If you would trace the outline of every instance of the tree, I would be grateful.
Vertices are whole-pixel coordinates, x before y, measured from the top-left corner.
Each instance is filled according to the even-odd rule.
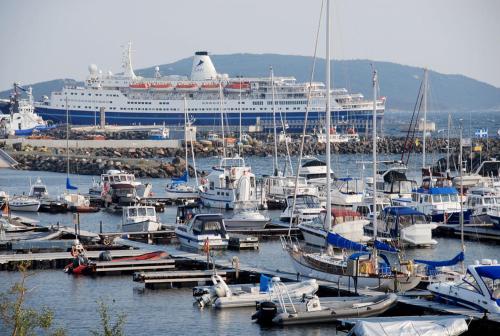
[[[60,336],[65,335],[64,329],[58,329],[51,331],[52,324],[54,315],[51,309],[44,307],[38,310],[34,308],[25,307],[25,303],[26,297],[31,290],[26,287],[26,279],[35,274],[28,272],[30,262],[23,262],[18,265],[18,269],[21,273],[21,280],[13,285],[7,293],[0,293],[0,317],[5,327],[11,329],[11,336],[24,336],[39,335],[42,331],[49,335]]]
[[[109,312],[109,308],[102,298],[96,302],[99,306],[99,313],[101,322],[101,326],[102,330],[101,331],[97,330],[92,330],[91,333],[94,336],[121,336],[125,335],[123,330],[126,318],[126,314],[122,313],[118,314],[116,318],[116,322],[112,325],[111,318]]]

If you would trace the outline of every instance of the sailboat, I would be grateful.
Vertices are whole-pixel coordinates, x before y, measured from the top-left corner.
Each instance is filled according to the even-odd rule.
[[[193,165],[194,163],[194,157],[193,142],[191,128],[191,123],[188,119],[187,112],[187,104],[186,97],[184,97],[184,119],[185,123],[184,130],[185,161],[185,172],[181,177],[172,179],[170,184],[166,185],[166,193],[165,197],[174,200],[194,200],[200,198],[197,190],[195,187],[188,184],[189,178],[188,151],[188,130],[190,131],[189,133],[191,149],[193,158]],[[198,183],[197,177],[195,177],[196,183]],[[194,169],[196,175],[196,166]]]
[[[66,96],[66,154],[67,158],[66,185],[66,191],[62,194],[61,198],[66,204],[68,210],[75,212],[95,212],[99,211],[99,208],[90,206],[90,202],[89,198],[75,191],[79,188],[71,184],[69,176],[70,166],[69,139],[69,133],[70,131],[69,124],[68,100]]]
[[[421,278],[408,269],[393,271],[387,256],[380,251],[396,254],[397,250],[390,246],[377,240],[377,217],[374,215],[374,247],[370,251],[366,245],[357,243],[347,239],[338,234],[331,232],[332,217],[331,200],[331,193],[326,192],[326,205],[325,228],[328,232],[327,238],[328,248],[326,253],[308,252],[304,250],[289,237],[282,237],[282,244],[292,259],[295,270],[304,276],[330,281],[345,286],[367,288],[384,291],[407,291],[417,286]],[[331,163],[330,156],[330,137],[331,103],[330,66],[331,62],[330,51],[330,13],[327,11],[326,38],[326,120],[325,124],[327,138],[326,145],[326,167],[329,172]],[[377,137],[376,124],[377,72],[373,71],[373,177],[375,181],[377,173]],[[326,185],[331,186],[331,175],[326,174]],[[373,194],[373,206],[376,210],[377,198],[377,193]],[[341,249],[341,253],[335,254],[333,247]],[[356,252],[347,256],[348,250]],[[327,6],[329,10],[329,1]]]

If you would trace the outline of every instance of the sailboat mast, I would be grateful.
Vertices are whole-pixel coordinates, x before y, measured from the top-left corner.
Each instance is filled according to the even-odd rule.
[[[326,132],[326,168],[327,172],[326,179],[326,210],[325,225],[327,230],[330,231],[332,223],[331,204],[331,175],[330,173],[331,169],[330,144],[331,100],[331,71],[330,67],[331,63],[330,46],[330,32],[331,28],[330,15],[330,0],[327,0],[326,15],[326,86],[326,120],[325,124]]]
[[[450,138],[451,120],[451,115],[452,114],[448,113],[448,120],[447,143],[447,149],[446,168],[446,173],[449,174],[450,170],[449,162],[450,160]]]
[[[69,178],[69,171],[70,167],[69,156],[69,114],[68,103],[68,99],[66,96],[66,146],[67,164],[67,178]]]
[[[184,119],[185,124],[184,127],[184,135],[185,155],[185,165],[186,171],[188,174],[189,176],[188,159],[188,147],[187,128],[188,121],[187,116],[187,101],[185,95],[183,99]]]
[[[278,175],[278,147],[277,130],[276,121],[275,100],[274,78],[274,76],[273,69],[271,65],[270,70],[271,87],[272,99],[273,123],[274,135],[274,154],[273,167],[273,171],[274,177]]]
[[[375,69],[373,72],[373,120],[372,129],[373,137],[372,135],[373,147],[373,234],[374,242],[377,238],[378,231],[377,216],[377,179],[376,181],[377,173],[377,118],[376,114],[377,94],[377,72]],[[376,261],[376,249],[374,249],[374,258]]]
[[[242,144],[243,146],[242,139],[242,84],[241,75],[240,77],[240,81],[239,100],[239,154],[241,157],[242,153]]]
[[[219,102],[220,106],[221,126],[222,141],[223,151],[223,157],[226,157],[225,142],[224,125],[224,121],[223,102],[223,96],[222,83],[220,80],[219,85]]]
[[[428,75],[428,70],[426,67],[424,70],[424,76],[423,97],[423,110],[424,114],[423,127],[423,142],[422,140],[423,146],[422,158],[423,162],[422,167],[425,168],[426,166],[426,144],[427,122],[427,97]]]
[[[463,170],[462,166],[463,162],[463,149],[462,145],[463,129],[462,122],[460,119],[460,124],[459,128],[460,130],[459,159],[459,163],[460,193],[459,197],[460,207],[460,214],[459,219],[461,234],[460,239],[461,237],[461,251],[465,254],[464,231],[464,221],[463,204],[462,200],[463,194]],[[462,262],[462,273],[466,274],[465,273],[465,265],[463,260]]]

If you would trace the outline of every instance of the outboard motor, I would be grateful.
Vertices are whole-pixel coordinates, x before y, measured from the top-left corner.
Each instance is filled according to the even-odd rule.
[[[110,251],[104,251],[99,254],[99,261],[112,261],[112,257]]]
[[[273,320],[277,315],[278,310],[277,306],[274,302],[270,301],[265,301],[260,303],[257,307],[257,312],[252,316],[252,320],[257,320],[257,324],[258,323],[262,325],[271,325]]]

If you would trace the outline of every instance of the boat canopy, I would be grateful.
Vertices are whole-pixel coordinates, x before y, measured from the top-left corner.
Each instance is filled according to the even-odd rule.
[[[418,259],[414,259],[414,262],[424,264],[431,268],[448,266],[452,266],[457,264],[460,262],[464,261],[464,252],[460,252],[453,258],[449,260],[437,261],[422,260]]]
[[[188,171],[186,170],[182,176],[178,178],[172,178],[172,184],[177,185],[175,184],[180,184],[187,183],[188,181]]]
[[[422,316],[424,317],[413,317],[402,320],[394,317],[386,318],[382,317],[370,319],[360,319],[349,334],[357,336],[385,336],[389,335],[393,336],[412,335],[425,335],[430,336],[453,335],[460,335],[468,330],[468,326],[465,318],[450,317],[441,317],[435,318]]]
[[[374,242],[374,247],[378,250],[384,251],[392,253],[396,253],[400,252],[394,247],[386,243],[376,240]]]
[[[345,238],[338,234],[331,232],[329,232],[327,238],[327,242],[331,245],[339,248],[352,250],[359,251],[368,251],[368,250],[367,246],[350,240]]]
[[[493,265],[489,266],[479,266],[475,268],[476,272],[482,277],[490,278],[491,279],[495,280],[500,279],[500,265]]]
[[[409,215],[425,215],[413,208],[409,207],[400,206],[398,207],[388,207],[384,208],[384,211],[385,215],[389,215],[388,214],[396,216]]]
[[[417,189],[417,192],[420,193],[424,193],[433,195],[448,194],[458,194],[458,192],[456,188],[452,187],[434,187],[432,188],[427,189],[421,188]]]

